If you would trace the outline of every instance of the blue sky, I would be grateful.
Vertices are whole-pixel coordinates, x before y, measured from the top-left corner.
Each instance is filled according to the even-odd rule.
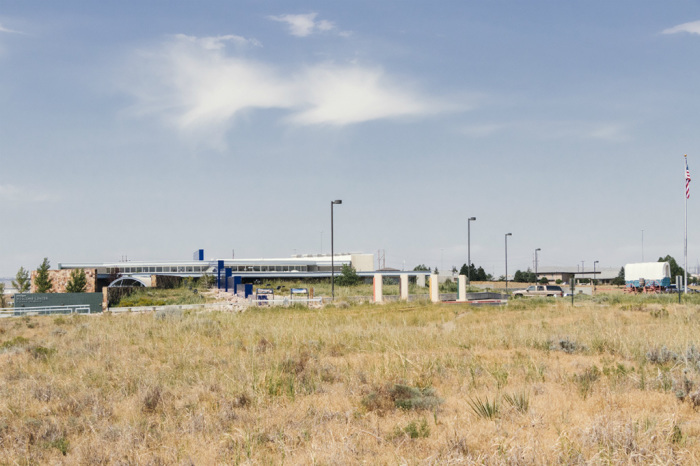
[[[467,217],[478,217],[471,230],[471,260],[497,276],[504,272],[504,234],[509,232],[509,271],[531,267],[534,248],[540,248],[540,266],[575,265],[614,267],[670,254],[683,261],[684,156],[687,152],[691,173],[700,173],[700,92],[700,6],[697,2],[605,1],[324,2],[200,1],[152,2],[25,1],[0,3],[0,265],[0,276],[12,276],[20,266],[35,269],[44,257],[57,262],[187,259],[195,249],[204,248],[206,257],[284,257],[292,254],[330,252],[330,200],[343,199],[335,214],[336,251],[385,252],[387,266],[411,268],[419,263],[446,268],[467,262]],[[692,186],[689,204],[689,266],[700,259],[698,192]]]

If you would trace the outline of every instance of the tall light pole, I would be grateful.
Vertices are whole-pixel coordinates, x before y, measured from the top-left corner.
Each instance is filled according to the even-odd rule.
[[[596,260],[593,264],[593,294],[595,294],[596,280],[596,264],[600,262]]]
[[[342,204],[342,200],[335,200],[330,202],[331,206],[331,263],[332,261],[331,268],[332,290],[332,300],[334,300],[334,270],[335,272],[334,265],[334,243],[333,214],[334,208],[333,210],[334,205],[338,204]]]
[[[506,280],[505,286],[506,294],[507,296],[508,288],[508,271],[507,266],[508,266],[507,245],[507,240],[509,236],[512,236],[512,233],[506,233],[505,236],[505,282]]]
[[[470,225],[471,221],[475,221],[477,217],[471,217],[469,218],[468,219],[468,265],[467,263],[468,269],[468,274],[467,279],[468,277],[467,283],[470,284],[470,273],[471,269],[470,250]]]
[[[537,248],[536,250],[535,248],[535,277],[536,279],[535,281],[537,284],[538,280],[538,251],[541,251],[541,248]]]

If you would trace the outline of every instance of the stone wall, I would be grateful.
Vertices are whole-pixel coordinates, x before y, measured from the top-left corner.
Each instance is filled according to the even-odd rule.
[[[57,293],[65,293],[67,284],[70,281],[71,269],[63,269],[61,270],[49,270],[49,276],[52,281],[53,287],[52,292]],[[95,292],[95,286],[97,271],[96,269],[84,269],[86,277],[86,287],[85,292],[90,293]],[[35,269],[31,274],[31,282],[30,293],[37,293],[35,283],[37,272]]]

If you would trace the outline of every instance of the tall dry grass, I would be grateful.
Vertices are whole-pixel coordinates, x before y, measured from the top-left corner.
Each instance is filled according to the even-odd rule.
[[[645,301],[603,302],[592,300],[571,308],[568,301],[521,300],[503,308],[402,303],[380,306],[338,306],[315,311],[302,308],[252,309],[242,314],[161,312],[156,314],[47,317],[0,320],[0,462],[11,464],[243,464],[250,463],[327,464],[600,463],[697,463],[700,458],[698,412],[700,401],[700,314],[697,306]]]

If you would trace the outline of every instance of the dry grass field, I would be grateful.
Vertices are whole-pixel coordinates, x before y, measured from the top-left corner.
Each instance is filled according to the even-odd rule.
[[[570,301],[518,300],[501,309],[419,303],[327,307],[323,310],[260,308],[239,314],[162,312],[142,314],[2,319],[0,323],[0,464],[282,464],[607,464],[648,463],[698,464],[700,456],[700,305],[675,303],[671,298],[602,296],[570,306]]]

